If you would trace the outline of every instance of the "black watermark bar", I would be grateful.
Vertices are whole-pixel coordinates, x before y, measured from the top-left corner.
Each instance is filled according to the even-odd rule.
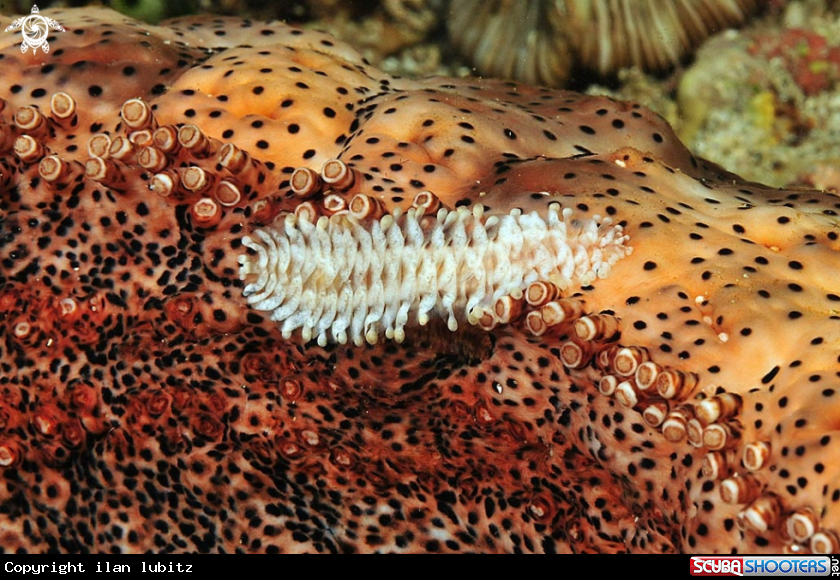
[[[102,574],[108,575],[137,573],[162,575],[167,574],[215,574],[236,573],[241,570],[241,563],[238,567],[231,558],[226,564],[220,557],[209,560],[198,555],[90,555],[74,556],[49,554],[51,555],[0,555],[0,565],[5,576],[37,577]]]

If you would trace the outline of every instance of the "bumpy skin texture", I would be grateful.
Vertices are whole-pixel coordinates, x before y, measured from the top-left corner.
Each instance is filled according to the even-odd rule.
[[[640,107],[569,93],[490,82],[392,79],[364,64],[351,49],[323,35],[234,20],[187,20],[148,30],[108,11],[51,12],[67,30],[50,39],[51,54],[32,59],[4,35],[0,191],[0,512],[3,550],[44,552],[239,551],[773,552],[808,548],[836,551],[840,520],[837,454],[840,277],[836,272],[840,199],[826,193],[768,190],[695,160],[660,119]],[[243,236],[302,206],[315,216],[363,191],[385,211],[409,206],[416,193],[430,189],[444,207],[486,205],[486,215],[545,209],[553,201],[583,217],[609,216],[627,232],[634,253],[616,263],[607,279],[566,291],[563,299],[581,306],[572,319],[535,334],[531,305],[511,322],[486,330],[464,324],[452,334],[439,319],[407,330],[405,342],[363,347],[305,344],[297,334],[284,341],[276,324],[246,306],[238,271]],[[194,123],[204,134],[198,146],[162,152],[165,168],[142,168],[142,133],[128,151],[84,167],[91,135],[128,136],[120,105],[137,97],[151,104],[154,120],[138,130]],[[315,186],[306,202],[289,188],[292,172],[338,158],[356,173],[343,192]],[[32,104],[50,118],[50,97],[59,90],[76,99],[76,120],[48,119],[30,131],[15,126],[19,108]],[[659,374],[679,370],[689,386],[663,396],[639,388],[631,367],[648,359]],[[188,167],[202,167],[216,184],[190,189],[178,184]],[[50,153],[69,164],[56,181],[39,161]],[[175,178],[173,192],[148,188],[162,170]],[[223,162],[226,142],[247,153],[244,164]],[[214,187],[226,178],[242,195],[232,203]],[[657,413],[670,421],[654,428]]]

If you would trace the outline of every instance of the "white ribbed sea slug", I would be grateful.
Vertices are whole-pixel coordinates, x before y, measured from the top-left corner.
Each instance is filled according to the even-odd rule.
[[[534,212],[524,215],[519,209],[502,216],[483,216],[485,208],[442,210],[427,218],[411,209],[404,214],[399,211],[365,223],[345,214],[319,218],[316,224],[289,213],[274,226],[243,237],[243,243],[255,253],[240,256],[240,278],[247,283],[243,294],[254,309],[271,312],[271,320],[281,323],[284,338],[300,327],[304,341],[316,338],[323,347],[328,341],[375,344],[382,335],[402,342],[410,320],[425,325],[433,314],[444,318],[453,332],[475,307],[489,308],[499,297],[519,294],[533,281],[550,280],[563,289],[575,284],[583,286],[608,275],[611,265],[632,251],[620,225],[612,225],[610,218],[571,219],[572,211],[552,203],[545,218]]]

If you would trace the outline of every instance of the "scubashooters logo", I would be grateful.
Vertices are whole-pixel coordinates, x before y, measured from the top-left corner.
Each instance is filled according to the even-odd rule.
[[[30,46],[33,50],[33,54],[36,54],[38,48],[42,48],[45,54],[49,52],[49,46],[47,39],[50,27],[56,31],[64,31],[64,28],[55,20],[40,15],[37,5],[33,5],[29,16],[19,18],[11,23],[6,29],[7,32],[20,28],[22,29],[23,41],[21,45],[21,52],[25,54]]]
[[[690,570],[691,576],[819,576],[840,575],[840,568],[838,558],[825,556],[695,556],[691,558]]]

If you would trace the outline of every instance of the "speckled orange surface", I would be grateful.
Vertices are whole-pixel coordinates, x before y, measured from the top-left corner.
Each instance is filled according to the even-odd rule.
[[[828,193],[767,189],[693,158],[662,120],[638,106],[577,94],[496,82],[393,79],[362,62],[351,49],[324,35],[235,20],[184,20],[150,28],[101,10],[51,12],[67,30],[50,38],[50,53],[22,54],[14,36],[2,35],[0,158],[0,512],[3,548],[8,551],[233,551],[718,552],[837,551],[840,490],[836,465],[840,335],[839,198]],[[390,212],[428,190],[446,208],[484,205],[487,218],[517,210],[544,214],[552,202],[582,218],[608,216],[625,230],[632,253],[615,264],[607,277],[530,305],[511,295],[512,321],[449,331],[440,320],[407,328],[405,341],[359,347],[284,340],[277,325],[246,305],[238,269],[243,237],[292,211],[312,217],[333,213],[356,198]],[[315,183],[325,161],[337,159],[352,173],[353,183],[291,191],[295,169],[308,167]]]

